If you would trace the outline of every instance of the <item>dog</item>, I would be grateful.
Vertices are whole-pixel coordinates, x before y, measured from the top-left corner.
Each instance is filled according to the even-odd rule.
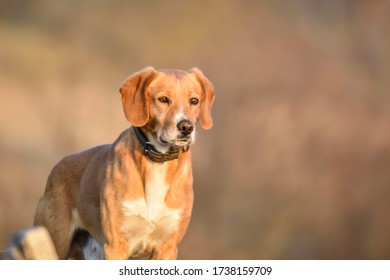
[[[54,166],[48,178],[45,191],[38,203],[33,224],[46,227],[53,241],[56,250],[60,259],[71,259],[69,252],[84,244],[92,244],[86,239],[91,238],[102,249],[102,254],[95,253],[105,259],[130,259],[137,258],[160,259],[177,259],[178,246],[188,227],[193,205],[193,181],[190,146],[195,142],[196,128],[195,124],[199,122],[201,127],[206,130],[212,127],[211,109],[214,99],[214,89],[212,84],[197,67],[188,71],[165,69],[157,71],[151,66],[129,76],[120,89],[123,112],[131,125],[112,144],[102,145],[65,157]],[[84,257],[89,254],[84,251]]]

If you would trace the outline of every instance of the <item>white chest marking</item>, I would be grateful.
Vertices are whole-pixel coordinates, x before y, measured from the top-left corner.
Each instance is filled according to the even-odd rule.
[[[169,187],[165,179],[167,166],[162,164],[154,167],[152,172],[149,173],[145,179],[145,197],[135,200],[127,200],[122,202],[124,212],[126,219],[124,224],[122,230],[126,235],[129,240],[132,250],[132,254],[140,254],[149,247],[154,247],[160,243],[165,241],[177,228],[181,212],[181,209],[172,209],[167,207],[164,201]]]

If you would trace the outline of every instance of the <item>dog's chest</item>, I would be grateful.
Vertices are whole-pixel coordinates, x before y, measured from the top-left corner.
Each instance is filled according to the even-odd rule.
[[[125,219],[122,230],[128,239],[131,247],[131,252],[133,256],[141,255],[147,253],[160,244],[166,241],[173,232],[178,228],[181,211],[181,209],[174,209],[167,207],[164,201],[168,191],[169,187],[166,181],[166,165],[158,165],[145,177],[145,197],[134,200],[126,200],[122,203]]]

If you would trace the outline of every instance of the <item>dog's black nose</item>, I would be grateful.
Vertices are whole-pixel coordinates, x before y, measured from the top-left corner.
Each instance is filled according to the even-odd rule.
[[[177,125],[177,127],[179,130],[183,135],[187,135],[191,134],[194,129],[194,126],[192,122],[188,120],[181,120]]]

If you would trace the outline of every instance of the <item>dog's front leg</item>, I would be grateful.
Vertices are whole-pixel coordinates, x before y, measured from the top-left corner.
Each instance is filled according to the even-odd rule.
[[[191,173],[185,177],[191,178],[187,185],[183,185],[182,189],[187,189],[184,201],[187,203],[183,207],[183,212],[177,229],[168,239],[161,243],[158,247],[153,250],[152,259],[169,260],[173,260],[177,259],[178,249],[178,245],[181,241],[186,231],[189,224],[192,211],[193,200],[194,198],[192,188],[192,177]]]
[[[124,249],[126,248],[126,244],[117,242],[106,242],[104,246],[104,259],[109,260],[125,260],[129,258],[129,255],[128,250]]]
[[[127,259],[130,255],[130,248],[128,240],[121,234],[120,230],[120,226],[123,218],[122,218],[120,213],[112,199],[102,198],[101,208],[102,228],[105,239],[104,248],[103,247],[104,254],[104,258],[110,260],[123,260]]]
[[[176,260],[178,252],[178,246],[187,228],[189,223],[192,206],[193,197],[192,192],[188,199],[190,206],[186,208],[185,215],[181,221],[178,231],[176,232],[169,238],[163,242],[159,246],[154,249],[151,259],[156,260]]]
[[[176,260],[178,251],[176,243],[165,243],[159,247],[155,249],[152,255],[152,260]]]

